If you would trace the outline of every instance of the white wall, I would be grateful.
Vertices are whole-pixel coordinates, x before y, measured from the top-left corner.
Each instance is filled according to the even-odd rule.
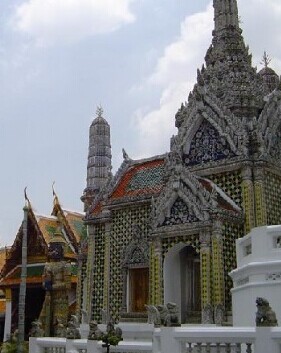
[[[230,273],[234,283],[234,287],[232,290],[233,326],[251,326],[255,325],[255,320],[256,306],[255,302],[257,297],[263,297],[268,300],[277,317],[278,323],[281,324],[281,306],[280,302],[281,294],[281,249],[278,244],[277,241],[281,235],[281,226],[266,226],[255,228],[244,237],[236,241],[237,261],[237,268]]]
[[[186,245],[182,243],[178,243],[166,254],[164,261],[163,269],[164,287],[164,303],[171,302],[175,302],[181,309],[181,273],[180,258],[179,254],[180,250],[184,248]]]

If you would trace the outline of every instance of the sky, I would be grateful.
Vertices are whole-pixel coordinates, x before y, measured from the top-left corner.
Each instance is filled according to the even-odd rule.
[[[175,134],[174,117],[181,103],[185,101],[195,82],[197,68],[202,66],[206,51],[210,44],[213,25],[213,13],[212,2],[208,0],[22,0],[0,0],[0,188],[0,246],[11,245],[23,218],[24,189],[27,185],[27,193],[36,213],[50,214],[52,207],[52,182],[63,207],[72,210],[83,211],[83,205],[80,198],[86,185],[86,176],[88,145],[88,129],[96,114],[97,105],[103,107],[105,117],[111,125],[111,138],[114,173],[122,161],[122,147],[133,160],[169,151],[170,137]],[[281,72],[281,0],[238,0],[239,12],[243,34],[253,56],[253,66],[261,67],[261,59],[265,49],[272,60],[270,65],[280,76]]]

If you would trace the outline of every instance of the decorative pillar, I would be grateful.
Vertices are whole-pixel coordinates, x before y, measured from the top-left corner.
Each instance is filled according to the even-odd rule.
[[[241,173],[242,179],[242,204],[245,215],[245,223],[244,232],[245,234],[249,233],[251,229],[255,227],[255,217],[254,196],[254,190],[253,179],[252,168],[248,165],[243,168]]]
[[[5,317],[4,336],[3,340],[4,342],[8,340],[10,340],[9,339],[11,335],[11,329],[12,311],[12,292],[10,288],[6,288],[8,289],[5,289],[5,294],[6,306]]]
[[[150,300],[150,304],[154,305],[163,304],[163,280],[162,249],[162,245],[160,237],[157,237],[150,245]]]
[[[77,314],[80,319],[82,318],[82,314],[81,310],[84,309],[82,310],[86,311],[88,315],[90,312],[88,304],[88,294],[87,271],[87,265],[88,245],[88,234],[86,239],[85,237],[80,243],[78,255],[78,279],[76,293],[76,310]]]
[[[264,171],[262,167],[263,166],[259,166],[254,169],[254,186],[255,208],[255,222],[256,227],[264,225],[268,224],[267,223],[266,201],[264,191]]]
[[[200,241],[201,245],[200,252],[200,256],[201,288],[201,296],[202,318],[202,324],[213,324],[213,312],[211,302],[212,302],[211,293],[211,257],[210,236],[210,232],[202,232],[200,235]]]
[[[127,311],[127,290],[128,280],[127,282],[128,274],[128,267],[126,267],[124,266],[122,270],[123,283],[122,300],[122,307],[121,311],[122,313],[126,313]]]
[[[104,266],[104,277],[103,304],[103,308],[105,308],[107,317],[108,319],[110,316],[110,258],[111,256],[110,251],[111,243],[110,238],[111,228],[111,224],[109,220],[106,220],[105,227],[105,245]],[[110,216],[110,211],[104,209],[103,213],[108,213],[107,216]]]
[[[95,240],[94,229],[94,225],[87,225],[88,241],[87,262],[86,278],[85,279],[86,283],[85,287],[83,286],[86,290],[87,291],[86,310],[90,312],[91,314],[92,319],[93,317],[93,311],[91,299],[92,299],[93,291],[93,277],[94,269],[93,267],[95,259]]]
[[[18,343],[17,352],[20,353],[24,350],[23,344],[25,339],[25,312],[26,290],[27,267],[27,234],[28,212],[29,208],[26,204],[23,209],[24,213],[23,227],[22,246],[21,272],[21,277],[19,297],[18,312]],[[26,195],[26,188],[25,193]]]
[[[214,318],[215,324],[221,324],[224,318],[225,304],[224,306],[225,298],[224,270],[223,261],[223,251],[222,230],[222,225],[220,221],[216,221],[213,227],[212,238],[212,272],[213,294]]]

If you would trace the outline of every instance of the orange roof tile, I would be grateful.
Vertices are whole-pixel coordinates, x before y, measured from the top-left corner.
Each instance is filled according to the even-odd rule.
[[[111,196],[112,199],[115,199],[126,196],[131,196],[139,194],[151,194],[159,192],[163,186],[164,166],[164,158],[143,162],[139,164],[136,164],[130,167],[127,172],[123,175],[119,183],[113,192]]]

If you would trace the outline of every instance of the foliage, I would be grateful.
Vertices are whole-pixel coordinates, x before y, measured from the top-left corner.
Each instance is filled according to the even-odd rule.
[[[108,334],[104,334],[102,338],[102,342],[103,342],[105,347],[107,347],[107,345],[117,346],[119,342],[123,340],[120,336],[114,334],[106,333]]]
[[[17,353],[18,349],[18,342],[11,338],[11,339],[3,343],[1,347],[1,353]],[[29,351],[29,346],[27,341],[26,340],[23,344],[23,348],[22,353],[28,353]]]

